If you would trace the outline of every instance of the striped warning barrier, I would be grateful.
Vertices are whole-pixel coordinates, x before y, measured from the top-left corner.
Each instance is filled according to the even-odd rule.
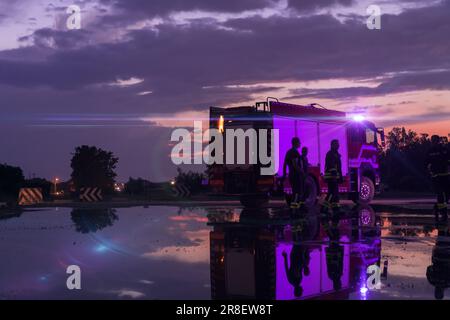
[[[21,188],[19,193],[19,197],[18,201],[19,205],[31,205],[39,203],[43,201],[43,197],[41,188]]]
[[[81,188],[80,191],[80,198],[79,196],[80,201],[87,202],[97,202],[102,200],[103,199],[102,195],[102,191],[100,188],[96,187],[88,187],[84,188]]]
[[[190,192],[189,188],[181,184],[178,184],[174,186],[172,190],[173,190],[173,192],[176,197],[180,197],[184,198],[189,197],[191,193]]]

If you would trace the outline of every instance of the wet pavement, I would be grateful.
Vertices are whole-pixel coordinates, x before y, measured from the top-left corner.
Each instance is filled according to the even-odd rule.
[[[435,223],[434,216],[427,214],[401,214],[383,211],[375,212],[372,207],[355,207],[338,216],[321,215],[315,207],[307,210],[216,208],[184,208],[161,206],[107,209],[59,208],[45,208],[0,214],[0,299],[260,299],[421,299],[450,298],[450,263],[450,235],[448,222]],[[68,290],[66,268],[70,265],[78,265],[81,269],[81,290]]]

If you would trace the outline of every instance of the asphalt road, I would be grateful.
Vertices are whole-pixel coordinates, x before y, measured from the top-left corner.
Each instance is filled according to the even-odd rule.
[[[137,207],[165,206],[206,208],[210,207],[223,208],[240,208],[242,206],[238,200],[205,200],[182,199],[174,201],[137,201],[121,200],[107,201],[94,203],[76,202],[68,200],[49,202],[45,202],[35,205],[22,208],[74,207],[77,208],[114,208]],[[421,214],[433,214],[433,209],[435,201],[433,198],[390,198],[388,199],[374,199],[370,205],[377,211],[385,211],[402,213]],[[278,208],[286,206],[285,200],[280,199],[270,201],[267,207]],[[349,200],[341,200],[341,205],[345,208],[350,208],[356,204]],[[322,201],[319,198],[319,203]],[[0,209],[1,211],[6,209]]]

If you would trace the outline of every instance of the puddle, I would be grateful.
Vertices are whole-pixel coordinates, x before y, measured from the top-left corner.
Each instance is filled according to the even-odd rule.
[[[397,216],[388,212],[375,213],[371,207],[357,208],[336,219],[324,217],[313,210],[294,214],[288,210],[192,209],[162,207],[141,207],[91,210],[62,208],[43,209],[0,216],[0,299],[234,299],[238,298],[285,299],[430,299],[450,297],[450,290],[445,291],[450,282],[450,236],[448,224],[435,224],[431,216]],[[81,269],[81,290],[68,290],[66,285],[68,265],[78,265]]]

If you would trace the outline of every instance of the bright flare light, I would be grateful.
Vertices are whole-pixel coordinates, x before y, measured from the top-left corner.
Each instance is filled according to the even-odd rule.
[[[354,115],[353,118],[354,121],[360,122],[365,120],[365,117],[363,115],[357,114],[358,115]]]

